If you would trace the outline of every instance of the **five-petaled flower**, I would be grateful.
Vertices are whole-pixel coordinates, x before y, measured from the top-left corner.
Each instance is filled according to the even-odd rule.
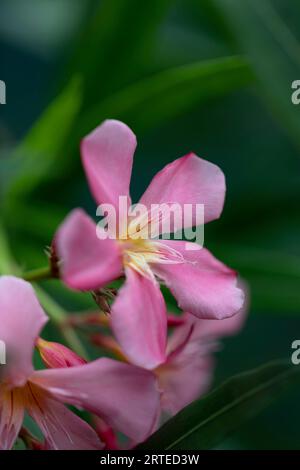
[[[182,310],[187,311],[199,318],[222,319],[233,316],[243,305],[243,293],[237,286],[237,274],[216,259],[207,249],[188,250],[186,242],[174,240],[135,239],[129,231],[124,238],[99,240],[96,235],[96,224],[80,209],[76,209],[65,220],[55,236],[55,246],[62,261],[61,277],[70,288],[81,290],[96,290],[125,274],[126,280],[112,307],[111,315],[114,332],[126,355],[141,367],[153,368],[166,362],[167,319],[164,300],[159,287],[160,280],[169,287]],[[113,204],[118,212],[119,196],[126,197],[130,201],[129,188],[136,138],[132,131],[123,123],[113,120],[107,120],[83,140],[81,148],[83,164],[91,191],[98,204],[106,203]],[[155,176],[139,202],[148,208],[153,204],[204,204],[206,222],[217,219],[222,211],[225,194],[225,180],[222,171],[215,165],[190,153],[168,165]]]
[[[51,367],[56,360],[58,368],[34,371],[32,361],[33,351],[41,330],[47,321],[47,317],[41,307],[30,284],[20,279],[4,275],[0,280],[0,336],[7,346],[7,365],[0,367],[0,449],[11,449],[21,428],[25,411],[36,421],[45,438],[47,449],[101,449],[103,446],[94,430],[84,421],[68,409],[65,404],[83,408],[101,417],[114,429],[120,431],[135,441],[144,440],[152,431],[155,425],[159,408],[159,394],[153,373],[132,365],[118,362],[112,359],[102,358],[86,364],[71,354],[67,354],[68,361],[64,364],[75,366],[62,368],[65,349],[61,349],[59,356],[43,350]],[[40,342],[40,348],[50,347]]]

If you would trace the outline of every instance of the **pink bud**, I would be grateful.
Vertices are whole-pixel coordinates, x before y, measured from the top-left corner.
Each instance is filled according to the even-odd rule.
[[[61,368],[72,367],[80,365],[86,364],[86,361],[71,350],[63,345],[55,342],[49,342],[39,338],[37,341],[36,345],[40,353],[42,359],[47,368]]]

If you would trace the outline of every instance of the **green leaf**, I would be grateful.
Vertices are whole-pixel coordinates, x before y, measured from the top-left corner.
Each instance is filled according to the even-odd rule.
[[[18,437],[14,445],[12,450],[16,451],[23,450],[21,451],[26,450],[26,446],[23,440],[19,438]]]
[[[210,248],[215,255],[227,264],[239,272],[240,276],[250,285],[250,297],[252,310],[261,314],[270,314],[284,315],[289,314],[300,315],[300,292],[299,288],[300,278],[300,257],[296,255],[283,251],[279,252],[275,250],[259,248],[247,245],[242,245],[224,243],[220,244],[210,244]]]
[[[8,189],[9,196],[15,197],[22,196],[33,189],[44,180],[49,178],[55,171],[55,165],[58,159],[62,154],[62,149],[67,139],[75,118],[79,112],[81,100],[81,89],[79,79],[74,78],[65,89],[49,106],[30,131],[25,139],[19,146],[11,157],[15,163],[16,172]]]
[[[144,443],[136,448],[143,450],[200,450],[211,449],[219,444],[231,433],[247,420],[255,415],[270,403],[291,384],[300,382],[300,369],[284,361],[276,361],[260,367],[254,370],[236,375],[202,399],[191,404],[170,420]]]
[[[300,142],[300,120],[298,107],[292,104],[291,100],[292,90],[292,82],[300,77],[300,46],[296,39],[268,0],[224,0],[211,0],[213,5],[217,6],[217,13],[221,13],[236,41],[238,52],[245,54],[257,76],[262,97],[267,102],[281,124],[299,146]]]
[[[0,275],[3,274],[16,274],[18,271],[15,261],[11,253],[7,236],[1,223],[0,221]]]
[[[141,132],[152,127],[156,127],[171,119],[196,107],[203,101],[226,94],[248,84],[254,79],[247,63],[240,56],[234,56],[204,61],[177,67],[160,72],[146,79],[140,81],[117,93],[103,101],[97,103],[84,114],[78,128],[79,137],[88,132],[102,120],[108,117],[112,117],[125,120],[127,124],[132,125],[136,132]]]
[[[167,11],[173,0],[151,0],[151,2],[142,2],[138,0],[102,0],[92,13],[79,37],[75,53],[69,66],[69,71],[71,75],[78,73],[82,76],[85,88],[84,105],[93,103],[113,90],[128,83],[133,80],[140,78],[144,70],[149,68],[149,63],[154,63],[151,59],[151,53],[156,33]]]

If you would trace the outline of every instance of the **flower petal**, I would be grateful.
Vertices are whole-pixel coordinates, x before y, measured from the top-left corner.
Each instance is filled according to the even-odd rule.
[[[5,390],[4,387],[0,387],[0,450],[10,450],[13,446],[21,428],[23,422],[24,414],[24,408],[22,398],[20,391],[17,389],[10,391]]]
[[[11,386],[23,386],[33,371],[32,360],[35,342],[48,319],[38,301],[34,291],[31,285],[23,280],[9,276],[4,276],[0,278],[0,338],[6,347],[6,360],[7,364],[2,366],[0,372],[2,382],[6,382]],[[20,334],[22,339],[20,342]]]
[[[213,320],[199,319],[192,315],[187,313],[182,316],[183,323],[175,329],[168,341],[168,358],[165,365],[158,368],[159,382],[162,392],[162,405],[164,410],[172,414],[176,413],[189,403],[208,391],[213,378],[214,364],[212,353],[220,348],[218,341],[220,337],[236,334],[242,327],[245,321],[247,314],[247,307],[245,302],[244,306],[238,313],[231,317],[221,320]],[[246,289],[243,283],[242,287],[245,292]]]
[[[35,372],[31,380],[41,387],[48,390],[52,396],[62,402],[83,408],[103,418],[110,426],[135,440],[144,441],[152,431],[156,420],[159,407],[159,394],[155,377],[151,372],[126,364],[104,358],[92,362],[86,365],[64,369],[54,369]]]
[[[225,180],[224,175],[220,168],[214,164],[198,157],[195,154],[191,153],[170,163],[165,167],[154,177],[146,191],[139,202],[149,207],[152,204],[160,204],[165,203],[169,204],[176,203],[182,206],[185,204],[204,204],[204,221],[208,222],[219,218],[223,208],[225,195]],[[190,227],[196,223],[193,217],[193,223],[185,226]],[[192,215],[196,216],[194,210]]]
[[[124,285],[119,292],[117,298],[112,306],[111,319],[111,324],[115,335],[122,349],[131,362],[141,367],[148,369],[152,369],[165,361],[166,357],[167,321],[166,306],[158,284],[154,281],[143,276],[128,267],[126,270],[126,280]]]
[[[214,363],[212,357],[202,357],[198,355],[190,356],[187,361],[184,356],[178,355],[172,362],[167,364],[158,372],[160,389],[162,390],[162,397],[161,399],[162,409],[169,414],[173,415],[208,391],[213,377]]]
[[[91,191],[97,203],[109,203],[118,208],[119,196],[128,196],[129,200],[129,188],[132,170],[133,156],[136,146],[136,138],[132,131],[122,122],[114,120],[107,120],[82,140],[81,146],[82,160]]]
[[[179,305],[182,310],[190,312],[200,318],[215,319],[221,319],[229,317],[239,311],[243,304],[244,296],[242,290],[237,287],[237,274],[215,258],[209,251],[203,248],[199,250],[186,250],[187,243],[178,241],[168,241],[164,240],[163,243],[180,253],[186,262],[175,264],[162,264],[156,263],[153,269],[158,276],[162,278],[170,289],[177,300]]]
[[[59,256],[62,260],[62,277],[65,283],[73,289],[88,290],[96,289],[101,287],[120,276],[122,268],[120,251],[115,241],[110,239],[101,240],[97,238],[96,229],[96,225],[88,215],[82,209],[76,209],[68,216],[59,229],[55,238],[55,244]]]
[[[100,441],[95,431],[84,421],[59,402],[55,400],[44,391],[34,384],[29,383],[27,387],[27,393],[26,408],[33,420],[37,423],[45,438],[46,449],[55,450],[98,450],[104,447]]]

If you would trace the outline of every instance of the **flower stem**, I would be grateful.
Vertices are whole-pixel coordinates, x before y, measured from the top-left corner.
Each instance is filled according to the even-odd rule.
[[[50,266],[46,266],[41,268],[36,269],[23,273],[22,278],[27,281],[30,282],[34,282],[42,280],[50,279],[52,278],[52,274]]]

